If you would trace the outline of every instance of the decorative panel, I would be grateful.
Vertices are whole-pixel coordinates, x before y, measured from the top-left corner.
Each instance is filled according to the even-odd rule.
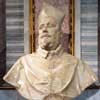
[[[74,10],[73,6],[74,4],[74,0],[68,1],[70,0],[44,0],[47,2],[52,5],[61,9],[63,9],[63,5],[65,8],[65,15],[66,13],[64,21],[62,25],[62,29],[63,33],[64,33],[63,38],[61,41],[62,45],[64,46],[65,50],[70,52],[71,54],[75,53],[73,51],[73,40],[75,40],[71,38],[74,38],[74,18],[73,16],[74,12],[73,8]],[[38,41],[37,38],[38,37],[37,22],[38,18],[37,20],[40,10],[41,10],[42,2],[43,4],[42,0],[30,0],[30,45],[31,43],[30,47],[30,49],[31,47],[30,52],[34,52],[35,50],[38,46],[37,41]],[[69,40],[71,40],[70,43],[69,45]],[[72,39],[69,39],[70,38]]]
[[[96,0],[81,0],[81,29],[80,38],[81,52],[80,51],[81,59],[83,60],[91,66],[91,67],[98,76],[98,3],[97,5],[98,1]]]
[[[1,76],[3,77],[3,74],[9,70],[15,62],[20,56],[24,55],[24,0],[0,0],[0,5],[1,9],[0,10],[0,14],[3,16],[0,16],[0,25],[3,25],[0,28],[1,29],[0,40],[0,48],[3,48],[1,49],[0,50],[0,63],[1,67],[0,72],[1,70],[0,75]],[[11,86],[10,87],[6,84],[1,85],[3,86],[0,85],[0,87],[1,89],[6,88],[10,88]]]
[[[21,0],[6,0],[6,49],[7,47],[6,52],[7,58],[6,56],[6,61],[7,71],[18,58],[23,55],[24,51],[24,14],[23,10],[24,12],[24,7],[23,2],[25,1]]]

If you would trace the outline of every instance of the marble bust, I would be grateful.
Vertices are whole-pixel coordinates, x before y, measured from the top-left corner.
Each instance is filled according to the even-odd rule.
[[[38,30],[39,34],[38,41],[39,46],[35,53],[31,53],[33,54],[28,54],[19,58],[16,62],[4,77],[3,79],[10,84],[14,86],[19,93],[26,99],[31,100],[70,100],[77,96],[81,94],[82,91],[86,89],[86,88],[97,80],[97,78],[93,71],[89,68],[87,64],[82,61],[71,55],[66,52],[65,51],[59,42],[61,38],[63,33],[61,31],[61,24],[64,18],[64,14],[61,10],[54,7],[50,5],[46,4],[44,5],[42,9],[39,16],[38,21]]]

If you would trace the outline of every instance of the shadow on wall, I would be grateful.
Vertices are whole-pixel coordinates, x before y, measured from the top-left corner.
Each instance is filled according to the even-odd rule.
[[[81,95],[75,98],[74,100],[100,100],[100,90],[98,89],[91,89],[84,91]]]
[[[93,90],[88,90],[84,91],[81,95],[74,99],[75,100],[100,100],[100,90],[92,89]],[[6,90],[1,90],[0,93],[0,98],[3,98],[1,99],[0,100],[27,100],[25,99],[19,95],[19,93],[15,90],[8,90],[4,91]]]
[[[0,100],[27,100],[21,96],[20,95],[16,90],[5,90],[7,91],[3,90],[0,90]]]

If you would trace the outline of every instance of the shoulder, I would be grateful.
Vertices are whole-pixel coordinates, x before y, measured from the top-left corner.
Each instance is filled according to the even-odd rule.
[[[75,63],[78,63],[79,59],[72,55],[66,52],[64,52],[62,58],[63,59],[65,59],[63,60],[69,63],[73,63],[71,64]]]
[[[27,54],[23,56],[22,56],[17,60],[20,60],[27,59],[31,57],[35,57],[36,53],[29,53],[31,54]]]
[[[22,56],[18,59],[22,65],[25,65],[31,62],[33,62],[33,61],[36,57],[36,53],[30,53],[32,54],[27,54],[23,56]]]

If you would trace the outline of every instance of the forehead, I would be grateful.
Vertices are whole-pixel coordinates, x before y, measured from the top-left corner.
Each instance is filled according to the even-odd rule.
[[[44,24],[48,22],[56,24],[57,23],[56,18],[55,18],[52,16],[48,16],[44,17],[41,17],[39,20],[39,25],[42,24]]]

